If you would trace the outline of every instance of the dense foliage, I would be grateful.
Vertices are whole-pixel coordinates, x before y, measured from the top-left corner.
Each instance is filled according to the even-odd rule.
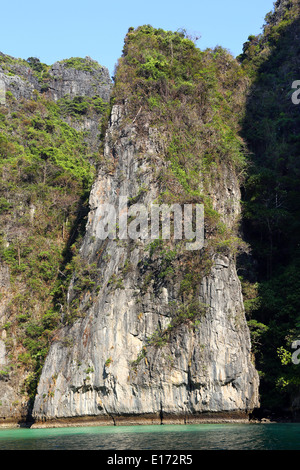
[[[75,254],[81,231],[84,226],[87,212],[89,191],[95,176],[100,150],[96,152],[90,146],[91,142],[85,131],[78,131],[67,123],[68,119],[80,123],[83,116],[98,119],[99,123],[108,106],[99,96],[87,97],[63,98],[56,103],[46,98],[45,94],[36,92],[33,98],[16,100],[9,90],[6,94],[6,105],[0,106],[0,169],[1,173],[0,194],[0,263],[9,267],[11,287],[7,306],[5,313],[6,346],[9,354],[9,362],[5,370],[0,371],[0,375],[12,377],[17,374],[28,375],[23,389],[33,398],[38,377],[50,343],[56,329],[60,325],[63,312],[64,294],[73,271],[70,261]],[[0,64],[5,68],[27,70],[30,65],[36,77],[42,81],[47,67],[36,58],[29,58],[26,64],[22,61],[15,61],[5,56]]]
[[[263,34],[250,37],[240,58],[243,67],[252,78],[252,82],[247,103],[242,136],[246,139],[250,152],[249,159],[251,163],[244,189],[244,229],[245,235],[252,248],[255,271],[250,266],[244,266],[244,286],[256,354],[257,366],[261,373],[261,385],[262,407],[273,408],[288,408],[291,402],[291,398],[299,393],[300,379],[300,368],[292,363],[292,342],[300,337],[300,253],[299,248],[300,226],[300,164],[299,160],[300,142],[300,120],[299,107],[292,103],[292,82],[300,79],[299,70],[300,45],[298,39],[300,24],[300,6],[297,0],[276,1],[275,10],[267,15]]]

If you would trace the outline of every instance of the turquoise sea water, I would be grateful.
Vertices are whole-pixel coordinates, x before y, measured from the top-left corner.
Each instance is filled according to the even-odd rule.
[[[0,429],[0,450],[146,450],[300,450],[300,424],[279,424],[225,424],[215,425],[211,424],[178,426],[173,425],[153,426],[125,426],[115,427],[111,426],[38,429],[21,428],[17,429]]]

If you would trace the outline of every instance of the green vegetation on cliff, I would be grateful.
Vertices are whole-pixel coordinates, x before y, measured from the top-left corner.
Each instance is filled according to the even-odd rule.
[[[158,330],[155,339],[148,342],[145,347],[163,345],[171,332],[187,321],[195,328],[205,309],[199,302],[199,285],[204,276],[209,274],[215,254],[223,254],[231,257],[244,250],[245,246],[239,236],[239,213],[231,209],[235,196],[228,202],[228,214],[218,206],[217,200],[225,197],[224,192],[228,189],[237,192],[245,171],[245,145],[239,134],[244,107],[248,78],[245,72],[227,50],[220,47],[202,51],[182,32],[175,32],[156,29],[148,24],[135,29],[130,28],[126,37],[123,52],[115,71],[115,84],[112,95],[114,103],[122,105],[126,102],[126,118],[123,125],[131,123],[136,127],[139,136],[149,136],[149,127],[153,129],[160,149],[162,165],[153,165],[153,171],[160,188],[159,204],[204,204],[205,214],[206,245],[198,256],[185,250],[182,243],[175,240],[168,242],[160,240],[151,243],[140,266],[143,283],[143,291],[147,291],[150,280],[157,291],[163,286],[171,286],[179,279],[181,284],[180,299],[171,313],[172,319],[168,331]],[[144,158],[151,162],[145,153]]]
[[[256,37],[250,36],[239,59],[252,80],[246,105],[243,129],[243,136],[247,143],[250,153],[249,158],[250,164],[243,192],[244,212],[244,234],[251,246],[255,269],[250,268],[253,264],[244,268],[244,288],[250,315],[250,322],[256,354],[257,366],[261,373],[262,408],[288,408],[293,397],[299,395],[300,379],[300,368],[291,362],[292,342],[300,337],[300,253],[299,248],[300,226],[300,163],[299,159],[300,143],[300,108],[292,103],[292,82],[300,79],[299,68],[300,46],[298,37],[300,28],[300,5],[298,0],[283,0],[276,2],[274,11],[267,15],[263,34]]]
[[[219,47],[213,50],[200,51],[184,33],[166,31],[146,25],[136,29],[130,28],[126,37],[123,53],[116,70],[113,98],[116,103],[126,103],[128,114],[128,120],[133,120],[141,133],[148,125],[157,129],[164,149],[162,157],[170,164],[156,176],[162,188],[160,202],[169,203],[203,203],[205,207],[207,231],[214,235],[211,240],[214,250],[238,249],[238,239],[236,230],[230,230],[213,207],[213,186],[221,183],[226,168],[242,179],[245,161],[243,140],[239,136],[240,122],[242,115],[247,78],[245,73],[234,58],[225,50]]]
[[[213,50],[200,51],[192,41],[186,38],[184,33],[166,31],[148,26],[143,26],[136,30],[130,29],[126,37],[123,55],[116,70],[113,96],[117,102],[126,101],[130,111],[130,118],[137,117],[140,128],[146,120],[152,126],[158,126],[164,134],[167,159],[172,163],[172,174],[179,181],[182,198],[186,203],[188,197],[200,200],[202,196],[199,190],[199,179],[205,170],[210,172],[211,167],[219,167],[223,164],[241,170],[244,164],[243,143],[238,134],[240,114],[243,110],[243,100],[247,79],[242,69],[228,52],[220,47]]]
[[[76,250],[79,232],[84,225],[87,212],[89,191],[96,174],[96,165],[99,160],[100,143],[98,152],[92,151],[86,130],[78,130],[66,123],[68,119],[80,125],[82,116],[98,119],[100,123],[107,106],[99,96],[67,98],[55,102],[35,91],[32,99],[16,99],[9,90],[6,95],[6,104],[0,107],[0,170],[1,174],[0,193],[0,264],[9,266],[10,282],[9,298],[2,298],[6,305],[5,314],[6,345],[9,361],[5,371],[6,375],[28,374],[23,390],[33,396],[42,365],[55,330],[59,325],[62,317],[61,304],[71,273],[64,268]],[[45,65],[31,57],[27,62],[41,80]],[[20,65],[18,61],[4,60],[1,64],[8,63],[12,70]]]
[[[147,347],[164,345],[176,328],[186,321],[195,329],[206,307],[197,303],[199,282],[211,270],[213,254],[223,254],[235,257],[242,253],[240,271],[256,363],[261,375],[262,406],[269,408],[287,408],[293,397],[299,395],[300,369],[291,362],[291,343],[300,337],[300,194],[299,190],[300,110],[291,100],[293,81],[300,80],[299,69],[300,47],[299,43],[300,9],[298,0],[277,0],[274,11],[267,15],[263,34],[249,37],[237,61],[222,47],[202,51],[182,32],[165,31],[148,25],[129,29],[125,39],[123,54],[116,67],[112,103],[126,105],[126,123],[132,123],[140,134],[149,135],[149,128],[155,129],[165,165],[152,167],[161,190],[159,203],[204,203],[206,244],[199,257],[180,249],[182,245],[155,241],[149,245],[140,268],[144,282],[140,291],[146,293],[150,280],[158,288],[180,278],[181,305],[174,306],[174,315],[168,327],[148,339]],[[64,97],[53,103],[46,95],[49,85],[49,66],[32,57],[25,61],[0,54],[0,66],[6,75],[32,78],[40,85],[41,93],[36,91],[31,99],[15,99],[11,91],[7,92],[5,105],[0,107],[0,262],[10,271],[10,291],[1,295],[6,304],[4,325],[9,361],[0,376],[27,375],[23,390],[33,399],[41,369],[50,344],[63,320],[69,324],[81,314],[76,309],[85,290],[94,290],[95,265],[84,265],[77,254],[84,227],[90,188],[95,177],[97,164],[112,166],[100,152],[92,150],[82,126],[83,119],[96,117],[102,138],[110,107],[99,97]],[[245,256],[245,244],[240,237],[240,220],[233,207],[234,197],[225,201],[225,206],[219,211],[218,200],[224,198],[224,187],[231,189],[242,186],[244,240],[251,246],[251,256]],[[92,73],[99,66],[93,61],[76,57],[62,61],[65,67]],[[77,296],[65,315],[66,290],[75,269],[80,278],[75,286]],[[123,286],[122,279],[110,279],[111,288]],[[142,199],[146,189],[142,187],[136,199]],[[147,354],[144,348],[135,365]]]

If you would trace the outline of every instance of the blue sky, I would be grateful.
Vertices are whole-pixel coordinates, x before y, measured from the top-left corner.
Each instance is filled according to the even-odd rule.
[[[112,75],[116,63],[122,52],[124,37],[131,26],[135,27],[145,24],[150,24],[154,27],[175,31],[182,27],[191,33],[200,32],[201,38],[197,44],[200,49],[220,45],[230,50],[234,56],[241,53],[243,44],[250,34],[259,34],[266,14],[273,9],[273,0],[150,0],[146,2],[134,0],[87,0],[83,1],[73,0],[52,0],[48,2],[33,0],[11,0],[2,3],[0,11],[0,51],[13,56],[25,59],[31,56],[37,57],[43,62],[50,64],[65,58],[89,56],[108,68]]]

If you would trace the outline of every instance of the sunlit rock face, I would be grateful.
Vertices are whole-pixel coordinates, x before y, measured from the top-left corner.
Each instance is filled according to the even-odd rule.
[[[104,157],[108,159],[113,155],[114,166],[111,171],[100,169],[90,195],[90,211],[80,255],[84,261],[97,266],[96,289],[85,293],[80,303],[81,317],[62,329],[51,347],[43,369],[34,406],[33,415],[37,422],[62,418],[94,417],[105,422],[188,422],[205,419],[225,419],[244,418],[258,403],[258,375],[252,362],[250,338],[245,317],[241,290],[234,259],[221,255],[215,255],[210,273],[203,278],[198,287],[198,302],[206,307],[198,323],[181,322],[169,333],[167,341],[151,341],[157,332],[169,328],[173,309],[180,302],[180,283],[176,281],[163,283],[146,277],[144,270],[149,240],[101,239],[101,204],[110,204],[118,209],[122,196],[133,200],[143,190],[143,204],[147,207],[159,196],[159,187],[154,170],[167,164],[161,157],[160,143],[155,129],[149,128],[141,136],[133,123],[126,122],[126,107],[118,105],[113,108],[105,140]],[[233,224],[240,211],[239,201],[240,195],[237,179],[229,171],[224,173],[224,184],[215,188],[214,206]],[[67,296],[70,304],[75,295],[77,279],[75,275]],[[230,194],[231,212],[226,203]],[[193,256],[201,256],[196,250]]]

